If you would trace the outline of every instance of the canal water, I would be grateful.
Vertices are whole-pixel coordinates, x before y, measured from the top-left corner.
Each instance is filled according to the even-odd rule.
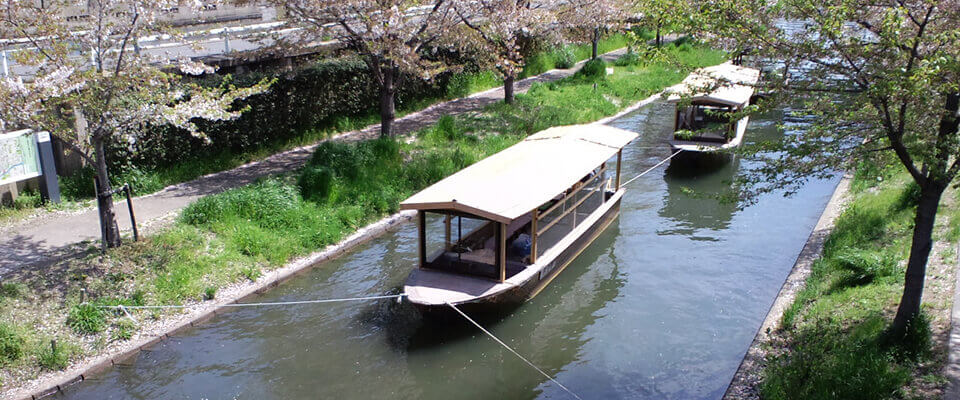
[[[487,328],[584,399],[720,399],[838,181],[811,181],[791,199],[771,193],[745,209],[713,197],[730,192],[733,178],[757,161],[734,159],[705,167],[678,160],[633,182],[623,200],[621,217],[536,298],[515,309],[481,319]],[[140,354],[132,364],[114,367],[99,377],[69,388],[61,397],[73,399],[135,398],[252,399],[325,398],[356,399],[566,399],[568,394],[462,320],[425,321],[405,305],[390,301],[233,309]],[[397,293],[417,258],[415,224],[408,224],[284,284],[256,299],[264,302],[363,296]],[[628,178],[670,155],[664,142],[672,127],[673,107],[658,101],[610,124],[639,132],[642,136],[624,151],[624,177]],[[782,136],[776,125],[785,121],[791,135],[803,126],[784,120],[780,112],[752,118],[746,141],[776,140]]]

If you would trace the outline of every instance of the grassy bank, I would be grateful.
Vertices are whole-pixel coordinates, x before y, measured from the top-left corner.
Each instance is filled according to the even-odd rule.
[[[931,255],[923,306],[924,317],[912,327],[909,336],[896,346],[885,332],[892,320],[903,288],[905,261],[908,256],[915,208],[919,191],[906,174],[888,171],[881,172],[864,170],[858,173],[851,186],[852,200],[836,221],[835,229],[825,243],[823,256],[813,264],[811,275],[791,306],[785,310],[780,329],[774,333],[767,364],[763,373],[762,397],[767,399],[857,399],[938,398],[947,383],[941,372],[946,358],[945,340],[950,328],[950,309],[956,261],[955,246],[960,233],[960,212],[956,205],[956,192],[948,192],[941,206],[935,238],[939,241]]]
[[[49,370],[62,369],[70,362],[108,350],[111,345],[134,337],[141,327],[121,315],[89,305],[143,305],[196,303],[215,298],[219,290],[229,285],[257,279],[262,273],[336,242],[365,224],[397,210],[399,201],[437,180],[521,140],[527,135],[551,126],[589,122],[614,113],[681,80],[692,68],[723,62],[723,53],[689,46],[669,49],[670,61],[616,67],[614,75],[606,76],[603,64],[584,69],[588,71],[556,83],[535,85],[528,93],[517,96],[515,106],[498,104],[467,115],[442,117],[436,125],[420,131],[411,142],[382,139],[351,144],[323,143],[303,169],[201,199],[184,210],[173,225],[137,243],[131,243],[100,256],[64,262],[42,272],[26,271],[7,278],[5,285],[17,285],[0,302],[0,363],[4,389]],[[140,312],[140,322],[163,319],[163,312]]]

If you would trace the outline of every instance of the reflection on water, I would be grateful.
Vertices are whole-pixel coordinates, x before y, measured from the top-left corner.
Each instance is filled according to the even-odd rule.
[[[681,158],[677,157],[673,160],[663,176],[668,192],[664,205],[659,211],[658,215],[663,218],[671,219],[676,223],[672,228],[659,231],[659,235],[678,235],[687,236],[695,240],[718,240],[711,234],[728,228],[737,208],[735,203],[718,200],[718,197],[731,191],[732,181],[739,166],[740,160],[729,154],[699,154]]]
[[[793,199],[771,194],[743,210],[710,197],[730,190],[730,181],[755,161],[732,158],[708,169],[673,162],[668,169],[659,169],[632,183],[622,203],[622,216],[536,298],[516,308],[482,318],[483,325],[584,398],[719,399],[836,183],[812,182]],[[270,398],[413,399],[566,398],[567,394],[461,319],[424,320],[408,305],[386,300],[377,302],[231,310],[140,355],[136,363],[111,369],[101,377],[72,387],[63,397],[78,399],[125,398]],[[417,259],[415,225],[407,224],[345,256],[306,273],[261,296],[259,302],[372,295],[397,292]],[[670,155],[664,140],[670,135],[672,108],[660,101],[615,121],[612,125],[641,132],[641,137],[624,152],[624,177],[628,178]],[[747,140],[777,139],[778,114],[753,119]]]

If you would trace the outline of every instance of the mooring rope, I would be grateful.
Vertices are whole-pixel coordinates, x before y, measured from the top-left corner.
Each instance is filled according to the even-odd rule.
[[[653,166],[649,168],[633,178],[620,185],[622,187],[623,187],[631,183],[637,179],[645,175],[670,160],[683,151],[684,150],[678,150],[672,154],[668,157],[662,160]]]
[[[308,300],[298,301],[276,302],[242,303],[231,303],[219,305],[219,307],[248,307],[271,306],[283,306],[313,304],[355,301],[364,301],[386,299],[401,299],[407,295],[403,292],[402,294],[361,297]],[[195,307],[197,305],[148,305],[142,306],[120,305],[100,305],[99,308],[107,308],[120,310],[129,316],[128,310],[145,309],[179,309]]]
[[[479,324],[451,303],[447,302],[446,304],[483,332],[495,341],[504,347],[542,375],[557,385],[562,389],[578,400],[583,400],[582,398],[555,379],[546,373],[541,369],[521,355],[509,346]]]

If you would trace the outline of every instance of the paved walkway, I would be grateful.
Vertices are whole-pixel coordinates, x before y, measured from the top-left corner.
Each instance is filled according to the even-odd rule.
[[[58,215],[48,218],[42,218],[17,227],[0,239],[0,276],[26,267],[54,262],[87,250],[89,246],[76,244],[88,241],[96,241],[101,236],[96,208],[72,215]],[[168,187],[157,193],[134,199],[134,210],[139,224],[164,217],[184,207],[201,197],[248,184],[262,177],[299,169],[311,155],[316,144],[278,153],[260,161],[250,163],[237,168],[212,174],[187,182]],[[472,95],[468,97],[440,103],[398,119],[394,125],[398,135],[405,135],[431,125],[444,115],[454,115],[479,109],[502,100],[504,91],[501,87]],[[583,61],[570,69],[549,71],[543,74],[516,82],[516,93],[525,92],[533,83],[554,81],[570,76],[582,67]],[[379,133],[379,123],[360,130],[341,134],[327,140],[353,141],[377,137]],[[130,221],[126,204],[118,202],[116,207],[118,222],[122,229],[130,229]],[[622,49],[602,55],[607,61],[613,60],[626,51]]]

